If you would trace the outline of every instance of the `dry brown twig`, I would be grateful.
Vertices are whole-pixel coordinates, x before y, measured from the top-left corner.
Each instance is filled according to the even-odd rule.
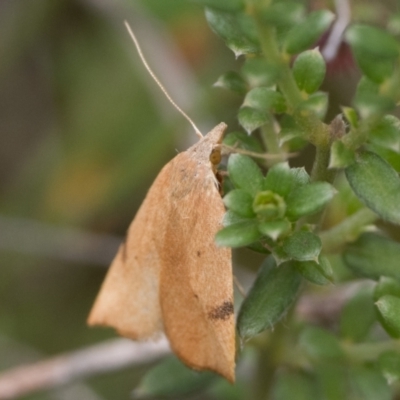
[[[46,360],[13,368],[0,374],[0,400],[6,400],[15,399],[27,394],[60,386],[82,379],[131,366],[145,364],[160,358],[170,353],[168,342],[164,337],[159,340],[139,343],[126,339],[114,339],[80,350],[50,358]]]

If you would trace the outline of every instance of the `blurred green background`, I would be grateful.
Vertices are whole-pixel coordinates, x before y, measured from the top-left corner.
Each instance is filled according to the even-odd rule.
[[[197,140],[193,130],[167,101],[142,65],[123,24],[124,19],[129,21],[137,35],[149,63],[176,101],[196,122],[204,133],[222,120],[235,127],[234,117],[239,99],[211,86],[219,74],[235,62],[234,57],[212,33],[206,24],[202,7],[186,0],[163,1],[31,0],[1,0],[0,8],[0,368],[4,370],[18,365],[79,348],[116,335],[110,330],[86,327],[86,318],[110,262],[148,188],[162,166],[176,154]],[[126,399],[146,368],[90,379],[93,389],[106,399]],[[83,398],[73,391],[32,394],[28,399]]]
[[[236,114],[241,101],[240,97],[212,87],[219,75],[241,63],[209,29],[201,6],[188,0],[29,0],[0,0],[0,369],[5,370],[14,366],[72,350],[116,336],[111,330],[89,329],[84,322],[118,245],[152,181],[165,162],[197,140],[193,130],[168,102],[143,67],[123,24],[126,19],[134,29],[149,63],[176,101],[205,132],[221,121],[227,122],[231,131],[238,129]],[[86,398],[125,400],[149,366],[91,378]],[[358,75],[352,71],[341,71],[336,77],[328,76],[325,89],[332,88],[329,120],[339,112],[338,104],[349,105]],[[25,397],[31,399],[76,399],[80,396],[67,391],[53,391]],[[379,19],[386,7],[374,4],[374,18]],[[312,159],[306,154],[299,163],[309,164]],[[247,261],[251,255],[248,251],[243,257]]]

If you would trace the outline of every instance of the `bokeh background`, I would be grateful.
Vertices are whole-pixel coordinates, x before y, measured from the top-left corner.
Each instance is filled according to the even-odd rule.
[[[113,255],[147,190],[160,169],[165,163],[196,140],[193,130],[168,102],[143,67],[123,24],[124,19],[130,22],[138,37],[149,63],[176,101],[205,132],[221,121],[228,123],[230,130],[237,130],[236,112],[241,102],[240,97],[211,86],[224,71],[237,69],[240,62],[211,31],[206,23],[202,6],[187,0],[0,0],[0,369],[5,370],[15,366],[86,346],[116,335],[110,330],[87,328],[85,320]],[[87,383],[87,398],[64,390],[29,395],[27,399],[90,398],[89,393],[97,399],[126,399],[149,365],[92,378]],[[324,89],[331,91],[331,107],[328,120],[338,113],[338,104],[349,105],[358,75],[349,62],[328,76]],[[358,14],[369,20],[383,18],[390,8],[390,2],[355,2]],[[250,252],[237,255],[237,264],[249,259]],[[325,6],[325,1],[308,2],[310,7]],[[312,158],[306,152],[301,163]]]

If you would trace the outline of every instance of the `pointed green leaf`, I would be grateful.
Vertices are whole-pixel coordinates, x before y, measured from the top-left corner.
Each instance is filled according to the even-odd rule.
[[[349,123],[351,127],[356,128],[358,127],[358,116],[356,112],[353,108],[349,107],[344,107],[343,105],[342,110],[344,115],[346,119]]]
[[[222,222],[222,225],[225,227],[241,222],[246,222],[251,221],[249,220],[251,219],[240,216],[232,211],[233,210],[228,210],[224,215]]]
[[[238,114],[238,119],[241,126],[245,129],[248,134],[251,134],[255,130],[267,123],[269,119],[269,117],[267,113],[254,108],[248,107],[241,107]]]
[[[217,246],[222,247],[230,247],[234,248],[239,247],[243,247],[253,243],[260,239],[262,235],[258,229],[257,220],[251,220],[249,221],[239,222],[228,226],[219,231],[216,235],[215,240]]]
[[[385,295],[392,295],[400,298],[400,281],[396,279],[384,276],[382,276],[376,286],[374,291],[374,295],[373,297],[376,302],[380,297],[382,297]]]
[[[265,261],[260,268],[256,279],[251,289],[241,307],[238,318],[237,326],[239,334],[243,339],[248,339],[258,334],[266,329],[271,329],[285,314],[296,297],[301,281],[300,276],[292,264],[289,262],[284,263],[277,267],[274,259],[270,256]]]
[[[286,234],[290,232],[291,228],[291,224],[286,220],[276,220],[278,221],[260,222],[258,226],[260,232],[264,235],[269,237],[273,240],[275,241],[281,236]]]
[[[232,154],[229,158],[227,167],[230,178],[236,188],[242,189],[248,193],[252,196],[255,196],[258,192],[262,190],[262,186],[264,178],[260,169],[256,163],[249,157],[244,155],[238,154]]]
[[[311,261],[296,261],[294,264],[303,277],[312,283],[318,285],[327,285],[333,280],[331,267],[328,260],[324,256],[319,258],[323,261],[319,263],[313,260]]]
[[[308,111],[310,113],[315,114],[318,118],[323,119],[326,114],[328,106],[328,93],[318,91],[310,95],[307,100],[303,101],[299,106],[299,111],[303,113]]]
[[[264,87],[256,87],[248,92],[245,97],[242,107],[249,107],[263,112],[268,111],[276,113],[282,113],[286,111],[286,103],[284,98],[282,94],[274,90]]]
[[[253,200],[252,196],[248,193],[240,189],[234,189],[227,194],[223,199],[223,201],[226,207],[238,215],[244,217],[250,218],[255,216],[253,209]]]
[[[324,79],[326,71],[326,66],[325,61],[318,48],[305,51],[296,58],[296,59],[293,65],[293,74],[299,89],[304,91],[310,94],[319,89]]]
[[[337,140],[332,143],[330,158],[329,168],[344,168],[352,164],[355,160],[355,156],[354,152],[346,147],[342,141]]]
[[[256,57],[252,58],[247,58],[243,66],[241,71],[243,75],[246,79],[250,87],[260,87],[262,86],[269,87],[276,83],[276,80],[279,75],[280,71],[279,66],[268,61],[263,58],[259,58]]]
[[[234,53],[236,57],[237,57],[243,54],[258,52],[258,46],[250,40],[242,30],[240,26],[239,21],[235,13],[219,10],[215,8],[206,7],[205,13],[207,21],[212,30],[224,40],[226,44]]]
[[[219,77],[217,81],[212,85],[215,87],[219,87],[236,92],[240,94],[244,94],[248,91],[247,85],[245,81],[241,76],[241,75],[234,71],[228,71]]]
[[[233,147],[237,147],[256,152],[262,153],[263,149],[261,145],[259,140],[243,132],[239,131],[234,131],[236,132],[231,132],[227,134],[224,138],[223,143],[229,146]]]
[[[346,265],[358,275],[377,280],[382,276],[386,276],[400,279],[400,271],[398,259],[400,261],[400,244],[384,237],[373,233],[363,233],[357,241],[349,245],[344,252],[343,257]]]
[[[283,243],[283,248],[286,254],[291,258],[298,261],[316,260],[318,257],[321,250],[322,244],[320,238],[312,232],[302,231],[297,231],[290,236],[285,239]]]
[[[383,326],[390,335],[395,338],[400,338],[400,298],[392,295],[385,295],[377,300],[375,304],[384,322]]]
[[[310,13],[304,21],[290,30],[286,38],[284,48],[290,54],[296,54],[308,49],[311,45],[315,44],[320,37],[330,26],[335,16],[331,11],[325,10],[318,10]]]
[[[281,162],[283,163],[278,163],[271,167],[268,172],[264,182],[263,187],[265,190],[269,190],[278,194],[285,198],[295,187],[302,186],[308,183],[310,179],[307,173],[304,168],[290,168],[288,162]]]
[[[369,54],[364,53],[356,50],[352,52],[355,56],[357,63],[363,74],[369,78],[373,82],[380,84],[382,83],[393,74],[394,70],[394,60],[388,59],[379,59],[379,62],[377,62],[376,57]]]
[[[400,179],[397,173],[388,163],[375,153],[365,151],[357,157],[357,161],[345,169],[345,171],[348,182],[359,199],[382,218],[396,224],[400,224]]]
[[[325,205],[332,199],[336,192],[333,186],[326,182],[315,182],[310,184],[298,187],[292,191],[286,199],[287,207],[287,215],[290,219],[295,220],[303,216],[310,215],[322,210]]]

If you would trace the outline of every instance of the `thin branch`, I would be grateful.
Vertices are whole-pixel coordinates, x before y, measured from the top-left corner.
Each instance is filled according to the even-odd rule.
[[[31,364],[14,368],[0,374],[0,400],[6,400],[14,399],[27,394],[60,386],[74,381],[136,365],[145,364],[160,358],[170,353],[170,349],[166,338],[155,341],[138,343],[127,339],[116,339],[107,341],[100,344]]]

